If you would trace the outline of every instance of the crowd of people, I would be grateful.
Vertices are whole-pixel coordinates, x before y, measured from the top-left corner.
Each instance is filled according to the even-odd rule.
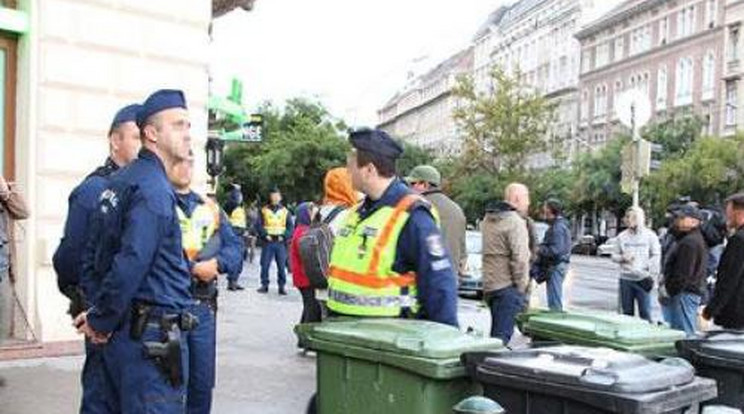
[[[70,312],[75,328],[86,337],[86,358],[82,375],[83,395],[81,412],[147,412],[156,405],[160,412],[210,413],[215,380],[217,276],[227,274],[228,289],[237,292],[244,262],[258,241],[261,248],[259,294],[269,293],[272,266],[276,268],[277,294],[287,295],[287,267],[291,269],[293,284],[302,296],[301,324],[338,316],[420,318],[457,327],[458,278],[465,273],[468,256],[465,243],[467,223],[462,209],[442,191],[442,177],[434,166],[417,166],[402,179],[395,164],[404,149],[383,130],[363,129],[350,132],[347,165],[331,169],[325,176],[323,197],[299,203],[292,211],[283,204],[279,188],[271,189],[267,206],[246,208],[239,185],[233,185],[222,210],[213,194],[201,195],[192,190],[193,164],[186,99],[180,90],[158,90],[142,103],[126,106],[115,115],[109,131],[109,158],[72,191],[64,234],[53,260],[61,292],[70,298]],[[702,317],[728,329],[744,327],[741,283],[744,255],[744,194],[735,194],[725,201],[728,235],[710,230],[710,220],[696,203],[687,201],[669,209],[672,225],[662,241],[648,228],[641,208],[629,209],[612,259],[619,264],[619,293],[622,312],[651,321],[651,293],[656,285],[666,323],[691,335],[698,331],[698,310],[705,301]],[[527,308],[533,283],[546,283],[548,308],[563,311],[563,285],[571,257],[571,233],[559,199],[542,200],[539,211],[549,226],[542,240],[537,240],[531,217],[529,188],[516,182],[506,187],[503,200],[487,202],[481,226],[484,300],[492,314],[491,336],[510,343],[517,314]],[[17,193],[0,179],[0,200],[12,219],[27,216]],[[0,231],[8,231],[7,219],[0,218]],[[705,288],[711,277],[717,279],[713,289]],[[7,261],[0,254],[0,271]]]

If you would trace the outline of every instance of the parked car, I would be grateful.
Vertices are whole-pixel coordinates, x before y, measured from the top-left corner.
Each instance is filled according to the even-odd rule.
[[[597,255],[597,245],[594,236],[590,235],[585,235],[580,238],[578,242],[574,244],[571,250],[571,254],[586,255]]]
[[[480,298],[483,293],[482,268],[482,236],[481,232],[473,231],[466,231],[466,248],[468,256],[464,274],[459,277],[459,293],[464,296],[475,297]]]
[[[597,249],[597,253],[599,256],[608,257],[617,252],[618,248],[618,241],[617,237],[613,237],[609,239],[604,243],[600,245]]]

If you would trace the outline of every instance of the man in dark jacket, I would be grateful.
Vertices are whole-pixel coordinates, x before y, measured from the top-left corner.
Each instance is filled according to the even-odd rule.
[[[685,205],[676,210],[675,226],[678,234],[678,239],[676,245],[671,252],[664,270],[664,283],[660,296],[668,296],[669,300],[663,309],[664,317],[673,329],[682,330],[689,336],[694,335],[697,329],[697,312],[701,302],[702,288],[705,281],[708,256],[707,246],[700,230],[701,216],[699,209],[692,205]]]
[[[548,307],[554,311],[562,311],[563,282],[568,269],[570,258],[571,240],[570,229],[567,221],[562,215],[563,204],[557,199],[549,199],[544,203],[542,208],[543,216],[550,226],[546,233],[538,251],[537,266],[543,267],[547,280],[547,293]]]
[[[703,317],[707,320],[714,319],[715,324],[728,329],[744,329],[744,284],[742,280],[744,276],[744,193],[738,193],[726,199],[726,217],[728,227],[735,232],[729,239],[718,266],[717,281],[713,295],[703,313]]]

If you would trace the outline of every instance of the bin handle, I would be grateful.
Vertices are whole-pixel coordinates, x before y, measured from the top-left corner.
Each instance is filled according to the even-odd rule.
[[[582,373],[580,380],[581,383],[594,385],[598,386],[609,387],[617,383],[619,378],[617,374],[615,373],[603,370],[599,370],[591,368],[586,368]]]

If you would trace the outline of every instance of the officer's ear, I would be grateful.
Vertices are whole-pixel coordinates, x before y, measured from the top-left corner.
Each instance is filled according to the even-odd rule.
[[[141,136],[143,143],[146,142],[157,143],[158,141],[156,133],[158,128],[153,124],[147,123],[149,124],[144,125],[141,131]]]

